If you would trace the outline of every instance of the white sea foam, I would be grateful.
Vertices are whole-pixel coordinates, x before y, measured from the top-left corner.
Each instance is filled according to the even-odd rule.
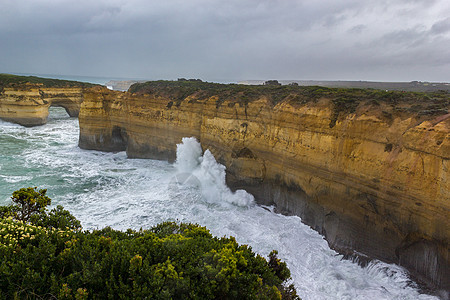
[[[195,138],[186,138],[186,137],[182,139],[182,143],[177,145],[177,156],[176,160],[175,165],[178,171],[183,173],[186,172],[192,172],[197,169],[200,164],[202,160],[202,154],[203,152],[200,144],[196,140]]]
[[[23,181],[26,181],[32,179],[32,177],[30,176],[9,176],[1,175],[0,173],[0,178],[4,180],[5,182],[10,183],[15,183]],[[0,169],[1,171],[1,167]]]
[[[364,268],[348,260],[343,260],[341,255],[330,249],[323,237],[301,222],[300,217],[280,215],[254,204],[252,196],[244,191],[232,193],[225,184],[225,168],[216,162],[212,154],[207,149],[204,154],[198,142],[191,138],[184,138],[177,152],[177,163],[173,165],[162,161],[135,159],[127,159],[125,152],[107,153],[77,149],[78,135],[78,120],[63,118],[66,112],[59,110],[55,117],[53,110],[48,124],[40,127],[26,128],[8,123],[0,123],[0,139],[4,138],[0,155],[1,177],[22,176],[23,181],[10,183],[0,180],[0,205],[8,203],[12,191],[25,186],[38,186],[47,189],[53,205],[61,204],[81,220],[84,228],[89,229],[111,226],[117,229],[146,228],[167,220],[197,223],[208,227],[215,236],[235,236],[238,242],[248,244],[257,252],[265,256],[273,249],[278,249],[280,258],[286,261],[292,273],[294,283],[302,299],[438,299],[429,295],[419,294],[403,269],[398,266],[375,262]],[[15,149],[6,153],[3,149]]]
[[[184,173],[188,172],[199,179],[202,194],[207,202],[212,203],[229,203],[240,206],[245,207],[254,205],[254,196],[243,190],[231,191],[226,184],[226,179],[225,166],[217,162],[212,154],[209,150],[206,150],[202,157],[202,149],[200,143],[193,137],[189,138],[183,138],[182,143],[177,145],[177,159],[175,165],[178,171]]]

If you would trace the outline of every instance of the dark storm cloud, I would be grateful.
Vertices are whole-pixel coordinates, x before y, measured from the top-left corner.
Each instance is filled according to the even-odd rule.
[[[431,31],[432,33],[437,34],[448,33],[450,30],[450,17],[447,18],[442,20],[441,20],[432,25]]]
[[[252,1],[168,0],[164,1],[124,0],[96,1],[4,0],[0,4],[0,71],[94,75],[102,76],[158,78],[199,77],[207,80],[230,79],[311,79],[416,80],[449,81],[450,57],[450,5],[447,1],[411,0],[349,1],[328,0],[318,1],[292,1],[274,0]]]
[[[354,26],[348,30],[348,33],[353,34],[359,34],[363,32],[366,27],[366,26],[362,24],[357,24],[359,25]]]

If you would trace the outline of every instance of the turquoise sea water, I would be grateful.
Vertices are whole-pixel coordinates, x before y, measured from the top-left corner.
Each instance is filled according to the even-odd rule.
[[[217,236],[235,236],[238,242],[250,244],[254,250],[265,256],[273,249],[278,249],[280,257],[287,262],[299,294],[304,299],[437,299],[431,296],[419,293],[414,283],[409,280],[406,272],[398,266],[375,262],[364,268],[348,260],[343,260],[341,256],[329,248],[323,237],[302,223],[299,217],[274,214],[271,207],[261,207],[254,204],[250,195],[243,191],[237,194],[231,193],[224,184],[223,167],[216,163],[212,155],[200,153],[195,140],[188,139],[179,147],[177,164],[147,159],[128,159],[124,152],[111,153],[83,150],[77,147],[79,131],[77,119],[68,117],[63,109],[51,108],[49,123],[43,126],[28,128],[0,121],[0,205],[6,205],[13,191],[22,187],[35,186],[47,189],[53,205],[61,204],[79,219],[85,229],[90,229],[111,226],[117,229],[137,228],[148,228],[162,221],[171,220],[198,223],[209,228]]]

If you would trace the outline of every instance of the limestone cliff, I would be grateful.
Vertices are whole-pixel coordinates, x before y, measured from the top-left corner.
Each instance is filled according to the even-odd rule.
[[[244,188],[254,194],[259,203],[276,205],[279,212],[301,216],[304,222],[324,234],[331,246],[349,255],[354,251],[404,266],[419,278],[449,291],[450,267],[449,243],[450,237],[449,215],[450,207],[450,115],[448,111],[450,99],[447,93],[424,95],[369,91],[292,87],[275,87],[259,92],[262,87],[240,88],[213,87],[206,85],[199,89],[185,89],[171,85],[163,86],[157,82],[141,90],[131,87],[130,92],[118,92],[100,88],[89,89],[85,94],[79,117],[80,127],[80,148],[113,151],[126,150],[129,157],[174,159],[176,148],[182,137],[195,136],[205,149],[209,148],[218,160],[227,167],[227,180],[233,188]]]
[[[83,89],[94,86],[93,84],[71,81],[36,77],[32,76],[19,76],[7,74],[0,74],[0,119],[20,124],[26,126],[33,126],[46,124],[48,115],[48,108],[51,106],[59,106],[64,107],[69,115],[73,117],[79,116],[80,105],[83,100]]]
[[[260,204],[275,204],[279,212],[301,216],[303,221],[325,235],[331,246],[346,254],[357,252],[403,265],[419,278],[435,286],[449,290],[450,267],[449,236],[450,188],[449,184],[450,134],[449,93],[419,94],[362,90],[343,90],[314,87],[275,87],[220,85],[193,82],[179,83],[156,82],[132,86],[129,92],[118,92],[98,87],[94,88],[67,82],[22,82],[13,84],[0,84],[0,118],[28,126],[46,123],[49,105],[63,106],[71,116],[76,116],[80,108],[80,144],[82,148],[109,151],[126,150],[130,157],[154,158],[171,160],[175,158],[176,145],[184,136],[194,136],[226,166],[228,183],[235,188],[244,188],[254,194]]]
[[[0,95],[0,119],[20,124],[26,126],[33,126],[45,124],[49,115],[48,108],[51,106],[59,106],[64,107],[69,115],[73,117],[78,116],[80,105],[83,100],[82,88],[47,88],[31,85],[24,88],[23,86],[19,87],[14,87],[4,88]]]

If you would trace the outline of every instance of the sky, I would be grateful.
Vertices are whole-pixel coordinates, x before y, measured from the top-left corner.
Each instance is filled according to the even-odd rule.
[[[219,0],[9,0],[0,0],[0,72],[76,75],[110,77],[156,79],[199,78],[210,81],[269,80],[323,80],[422,81],[450,82],[450,0],[442,0]]]

